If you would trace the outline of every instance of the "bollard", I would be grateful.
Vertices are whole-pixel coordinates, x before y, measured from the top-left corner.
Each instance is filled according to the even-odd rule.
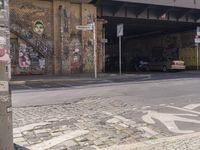
[[[13,145],[12,120],[12,113],[11,100],[11,96],[9,87],[8,68],[8,63],[6,62],[2,62],[1,60],[0,65],[0,150],[13,150]]]

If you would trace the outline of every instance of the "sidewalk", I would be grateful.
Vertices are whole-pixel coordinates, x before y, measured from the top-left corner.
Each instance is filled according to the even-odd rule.
[[[52,83],[73,82],[80,83],[78,82],[83,82],[87,81],[87,82],[91,81],[95,82],[96,81],[110,80],[123,79],[132,78],[130,79],[135,79],[147,77],[150,75],[146,74],[122,74],[121,76],[118,74],[99,74],[97,79],[95,79],[92,75],[86,74],[77,74],[73,75],[39,75],[21,76],[14,76],[10,82],[11,85],[20,85],[36,83]]]
[[[126,105],[122,102],[118,102],[112,98],[108,98],[90,97],[78,102],[70,104],[52,105],[46,106],[13,108],[13,123],[14,143],[17,144],[15,150],[200,150],[200,132],[189,134],[173,136],[174,135],[168,135],[161,130],[152,127],[142,122],[134,122],[137,120],[131,119],[129,115],[141,113],[142,108],[134,108],[134,106]],[[156,135],[151,131],[157,131]]]

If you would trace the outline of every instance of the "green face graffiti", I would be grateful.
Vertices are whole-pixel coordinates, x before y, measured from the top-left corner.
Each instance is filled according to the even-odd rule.
[[[36,21],[34,24],[33,31],[38,34],[40,35],[43,34],[44,30],[44,25],[42,21]]]

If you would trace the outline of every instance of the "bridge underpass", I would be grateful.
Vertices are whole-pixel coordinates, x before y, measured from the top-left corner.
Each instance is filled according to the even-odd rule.
[[[176,8],[174,3],[166,5],[166,4],[159,3],[159,5],[155,5],[154,3],[133,2],[121,1],[108,1],[100,0],[96,1],[97,11],[98,18],[106,20],[107,23],[104,25],[105,29],[105,36],[108,41],[105,47],[105,67],[106,72],[117,72],[119,69],[119,60],[118,39],[116,33],[117,24],[124,23],[124,35],[122,39],[122,71],[127,72],[134,71],[134,66],[135,60],[140,59],[150,59],[155,52],[160,56],[163,51],[167,51],[170,53],[167,55],[176,55],[177,59],[180,58],[179,55],[180,50],[184,48],[194,48],[194,39],[196,28],[199,24],[200,13],[200,9],[194,8],[193,9],[191,4],[184,7],[181,5]]]

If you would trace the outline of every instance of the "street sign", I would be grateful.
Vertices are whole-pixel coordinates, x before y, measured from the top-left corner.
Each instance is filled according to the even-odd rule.
[[[121,54],[122,52],[121,51],[122,43],[121,45],[122,41],[121,43],[122,40],[121,39],[123,35],[123,24],[118,24],[117,27],[117,37],[119,37],[119,73],[121,76],[122,72],[121,58],[122,60],[121,56],[122,58]]]
[[[197,26],[197,36],[200,36],[200,26]]]
[[[117,27],[117,37],[123,36],[123,24],[118,24]]]
[[[195,43],[199,44],[200,42],[200,38],[198,37],[195,38]]]
[[[108,43],[108,39],[104,39],[106,38],[102,39],[102,43]]]
[[[93,26],[95,25],[91,24],[88,24],[86,25],[80,25],[76,26],[76,29],[79,30],[85,31],[89,30],[93,30]]]

